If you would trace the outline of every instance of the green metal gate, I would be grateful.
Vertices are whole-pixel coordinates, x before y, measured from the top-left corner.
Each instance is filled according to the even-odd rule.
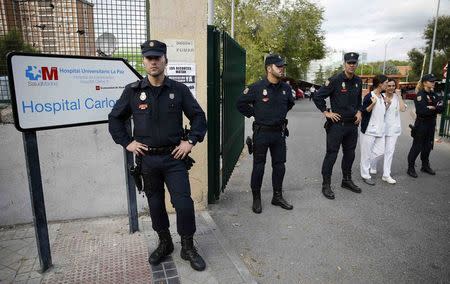
[[[245,78],[246,56],[245,50],[233,39],[225,32],[222,33],[212,26],[208,26],[208,143],[208,203],[214,203],[223,191],[233,171],[235,165],[238,160],[244,145],[244,118],[237,110],[235,106],[237,100],[245,86]],[[222,76],[220,77],[221,70],[220,59],[220,54],[223,54],[222,63]],[[223,49],[221,51],[221,40]]]
[[[450,76],[448,72],[447,74],[446,81],[445,85],[443,102],[444,104],[444,110],[442,114],[441,115],[441,120],[440,125],[439,136],[450,137],[450,108],[449,104],[450,96]]]

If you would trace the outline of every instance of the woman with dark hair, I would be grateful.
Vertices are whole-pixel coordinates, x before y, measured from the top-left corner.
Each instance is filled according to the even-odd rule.
[[[384,154],[384,150],[385,142],[384,137],[385,125],[384,118],[386,110],[385,101],[381,91],[386,90],[388,79],[385,75],[377,75],[373,80],[373,84],[372,91],[364,97],[362,105],[362,115],[360,139],[361,141],[361,159],[360,166],[361,176],[364,182],[370,185],[375,185],[375,182],[371,179],[370,170],[371,164],[376,164],[377,160]]]
[[[408,167],[407,174],[412,177],[417,178],[418,176],[415,170],[415,161],[420,152],[422,163],[421,171],[435,176],[435,171],[430,167],[429,160],[429,156],[433,146],[437,114],[442,112],[443,108],[442,100],[434,93],[433,89],[437,78],[432,74],[425,74],[422,78],[417,88],[417,96],[414,102],[417,116],[415,122],[413,130],[413,143],[408,156]]]
[[[386,104],[385,123],[385,143],[384,162],[382,180],[390,184],[394,184],[397,182],[391,176],[391,166],[395,149],[396,142],[398,137],[401,133],[401,125],[400,112],[404,112],[406,109],[406,105],[403,100],[399,89],[396,89],[396,81],[390,77],[388,80],[387,87],[384,99]],[[371,173],[376,173],[377,164],[375,163],[371,165]]]

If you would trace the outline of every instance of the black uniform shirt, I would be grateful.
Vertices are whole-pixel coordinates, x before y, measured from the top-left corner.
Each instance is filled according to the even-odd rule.
[[[313,98],[316,107],[322,112],[326,111],[326,98],[330,97],[331,108],[332,112],[340,114],[342,118],[347,119],[353,118],[360,109],[361,111],[362,91],[362,82],[360,78],[355,75],[350,79],[342,72],[328,79],[324,86],[322,86]]]
[[[438,115],[436,114],[439,113],[443,110],[437,106],[440,100],[436,94],[432,92],[427,92],[424,90],[420,90],[417,94],[416,99],[414,100],[416,111],[417,116],[420,118],[434,118]],[[437,108],[435,109],[430,109],[426,107],[428,106],[433,106]]]
[[[279,83],[275,84],[270,83],[267,78],[266,78],[251,85],[245,89],[242,96],[238,100],[236,105],[238,110],[247,117],[255,116],[255,123],[262,125],[273,126],[284,124],[287,113],[295,104],[292,94],[292,89],[287,83],[280,81]]]
[[[177,145],[180,143],[183,130],[182,121],[184,113],[190,121],[191,131],[188,138],[195,144],[198,141],[203,141],[207,128],[205,114],[191,93],[188,87],[183,84],[165,77],[164,81],[161,87],[155,87],[150,85],[147,76],[141,80],[126,86],[119,100],[117,101],[109,115],[109,130],[115,142],[125,147],[133,140],[126,131],[125,122],[130,116],[133,116],[134,127],[134,140],[138,141],[152,147],[157,147]]]

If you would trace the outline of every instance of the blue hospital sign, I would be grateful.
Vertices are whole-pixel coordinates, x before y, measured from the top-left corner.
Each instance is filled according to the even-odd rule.
[[[109,113],[126,85],[142,78],[135,70],[122,59],[49,55],[13,53],[8,55],[8,64],[11,95],[16,128],[20,131],[48,129],[106,122]]]

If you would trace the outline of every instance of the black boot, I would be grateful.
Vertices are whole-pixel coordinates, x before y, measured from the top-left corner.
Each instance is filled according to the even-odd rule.
[[[257,191],[252,191],[253,199],[252,209],[254,213],[259,214],[262,212],[261,197],[261,191],[259,190]]]
[[[165,257],[169,255],[173,252],[174,248],[171,236],[169,230],[166,230],[158,232],[159,240],[159,244],[157,248],[151,254],[148,260],[151,265],[158,265]]]
[[[361,188],[354,184],[351,178],[351,174],[344,174],[343,179],[341,185],[342,188],[345,188],[356,193],[361,193]]]
[[[431,175],[435,175],[436,174],[435,172],[430,166],[428,162],[424,163],[422,163],[421,171],[427,173]]]
[[[334,193],[331,189],[331,177],[323,177],[322,190],[323,195],[327,198],[330,199],[335,199],[335,197]]]
[[[271,200],[272,205],[279,206],[284,209],[288,210],[292,210],[293,208],[293,206],[286,201],[282,196],[282,190],[280,189],[275,190],[274,188],[272,202]]]
[[[409,165],[408,167],[407,174],[412,177],[415,178],[419,177],[418,176],[415,170],[414,163],[413,165]]]
[[[196,249],[193,244],[193,237],[192,235],[190,236],[181,236],[181,245],[182,247],[180,255],[182,259],[187,260],[190,262],[191,267],[195,270],[199,271],[203,271],[206,267],[206,265],[202,257],[198,254]]]

